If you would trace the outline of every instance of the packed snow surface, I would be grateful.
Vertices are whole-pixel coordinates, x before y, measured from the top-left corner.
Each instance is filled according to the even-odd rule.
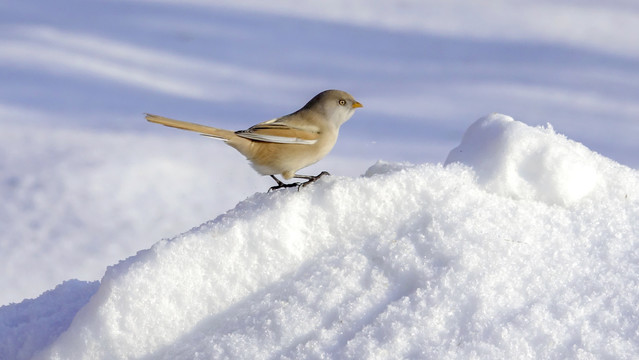
[[[299,191],[293,189],[252,195],[226,213],[186,233],[162,241],[108,268],[97,289],[92,283],[66,285],[80,297],[96,292],[78,312],[66,331],[42,324],[42,318],[22,315],[44,313],[38,309],[67,308],[69,296],[47,293],[32,302],[29,312],[23,303],[0,308],[3,349],[10,358],[26,358],[41,350],[36,359],[152,358],[157,359],[371,358],[376,359],[403,358],[604,358],[629,359],[639,354],[639,221],[639,173],[604,157],[553,131],[550,126],[530,127],[507,116],[492,114],[470,125],[458,147],[452,150],[445,164],[407,164],[378,162],[361,177],[329,177]],[[71,319],[72,313],[64,319],[51,319],[66,325]]]

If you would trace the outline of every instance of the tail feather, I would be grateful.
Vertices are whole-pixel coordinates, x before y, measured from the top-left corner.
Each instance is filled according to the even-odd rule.
[[[204,135],[222,139],[229,140],[238,136],[232,131],[226,130],[193,123],[176,120],[157,115],[150,114],[146,114],[146,119],[151,122],[175,128],[192,131],[200,133]]]

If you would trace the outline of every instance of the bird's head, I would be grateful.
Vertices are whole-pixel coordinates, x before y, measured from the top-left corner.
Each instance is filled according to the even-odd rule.
[[[318,94],[305,105],[304,108],[316,111],[322,114],[324,118],[338,127],[348,120],[354,113],[355,109],[362,107],[363,105],[354,99],[354,97],[348,93],[340,90],[327,90]]]

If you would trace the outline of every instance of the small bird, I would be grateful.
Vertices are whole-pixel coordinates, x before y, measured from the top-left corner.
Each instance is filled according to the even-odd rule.
[[[300,109],[290,114],[257,124],[246,130],[232,131],[171,119],[156,115],[146,114],[146,120],[171,127],[198,132],[203,135],[221,139],[244,155],[259,174],[271,176],[277,184],[268,191],[290,187],[303,187],[317,180],[324,175],[330,175],[326,170],[315,176],[297,174],[297,171],[315,163],[327,155],[336,143],[340,126],[350,119],[356,109],[363,106],[348,93],[340,90],[327,90],[318,94]],[[286,181],[292,178],[305,179],[305,183],[285,183],[276,177],[279,173]]]

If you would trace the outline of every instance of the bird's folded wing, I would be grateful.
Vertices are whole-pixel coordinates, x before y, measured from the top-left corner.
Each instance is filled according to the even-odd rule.
[[[256,125],[248,129],[249,130],[237,131],[235,134],[241,137],[257,141],[287,144],[308,144],[308,145],[316,143],[319,137],[319,129],[311,128],[306,129],[294,128],[284,124],[268,122],[264,122]]]

